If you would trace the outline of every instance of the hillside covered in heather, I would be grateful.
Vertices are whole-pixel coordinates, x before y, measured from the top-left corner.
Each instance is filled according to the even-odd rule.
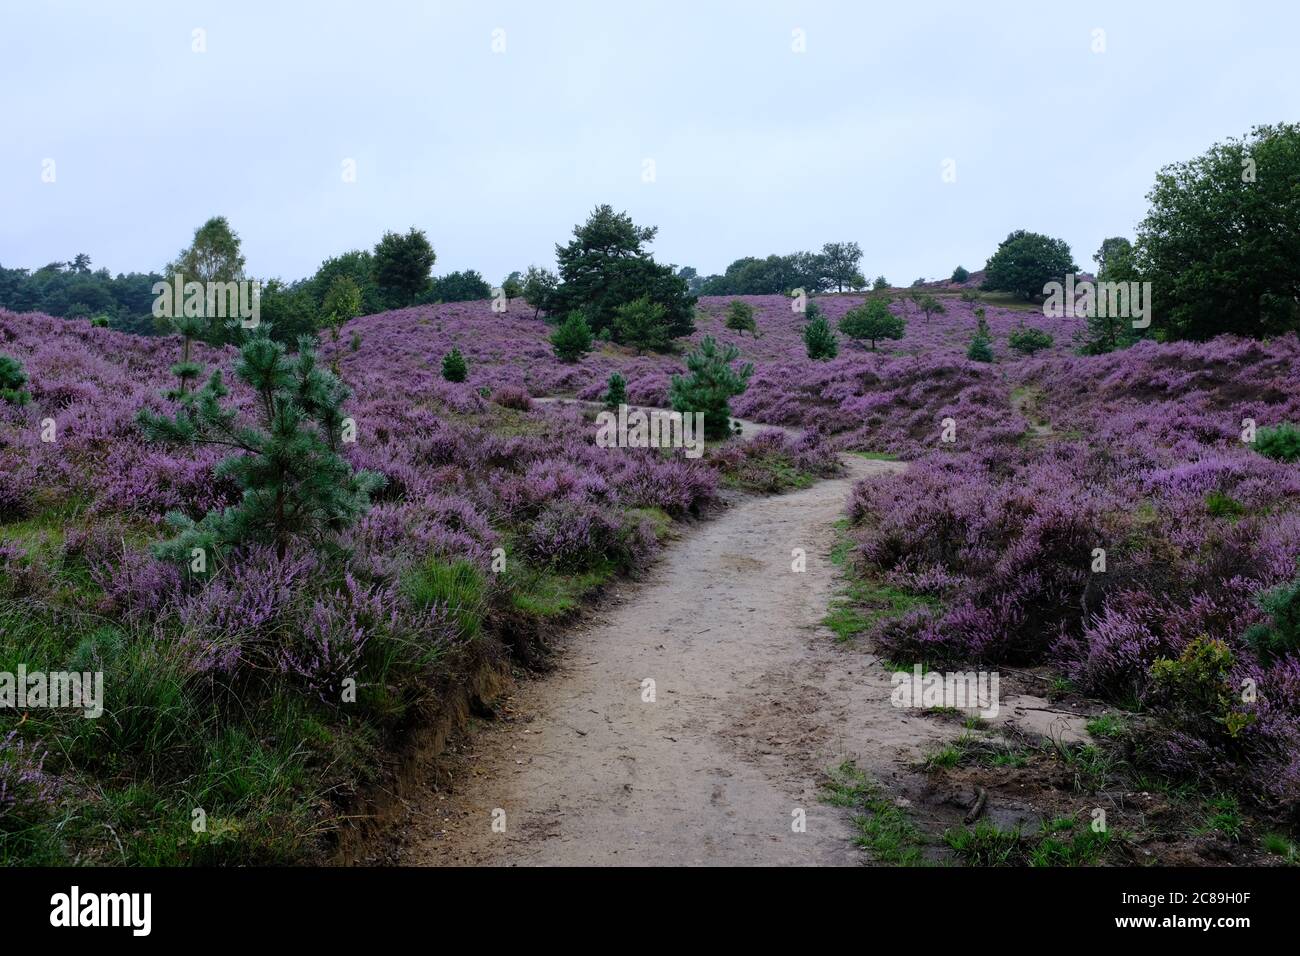
[[[905,473],[861,482],[846,503],[854,575],[910,599],[905,613],[877,615],[859,636],[895,661],[1051,667],[1080,692],[1141,716],[1133,761],[1151,772],[1241,793],[1263,812],[1287,818],[1300,806],[1300,672],[1267,596],[1294,586],[1300,543],[1300,472],[1243,442],[1243,421],[1265,427],[1300,419],[1300,343],[1293,334],[1262,342],[1224,336],[1206,344],[1141,342],[1121,352],[1083,357],[1069,347],[1080,323],[1052,325],[1052,348],[1024,358],[1006,344],[1023,313],[988,307],[994,361],[967,360],[977,305],[955,299],[930,320],[895,301],[907,333],[875,350],[847,342],[829,362],[805,355],[802,315],[782,296],[751,296],[756,332],[728,331],[722,314],[733,298],[702,298],[693,336],[672,352],[651,355],[605,341],[577,363],[555,361],[548,325],[518,300],[502,315],[486,301],[407,308],[353,319],[319,353],[352,392],[344,407],[357,429],[344,457],[383,479],[367,513],[324,551],[304,540],[285,553],[254,545],[223,554],[207,574],[193,575],[150,552],[171,511],[196,519],[240,500],[219,448],[169,448],[143,436],[138,409],[161,409],[180,338],[142,338],[81,322],[0,311],[0,351],[22,362],[30,400],[0,405],[0,606],[7,638],[2,669],[71,666],[103,670],[115,692],[102,721],[46,712],[5,733],[4,852],[7,861],[284,861],[321,851],[352,795],[383,774],[383,753],[457,699],[485,667],[544,660],[552,630],[613,576],[645,574],[663,544],[733,494],[780,491],[836,472],[836,450],[906,460]],[[755,371],[732,409],[739,417],[792,430],[715,442],[702,460],[652,449],[611,452],[594,446],[593,410],[538,398],[602,399],[611,372],[623,374],[631,403],[662,407],[686,352],[708,334],[734,346]],[[239,415],[252,416],[257,397],[235,380],[236,350],[195,345],[198,362],[227,371]],[[447,382],[439,362],[454,346],[469,366],[464,382]],[[815,300],[833,321],[864,300],[845,294]],[[218,823],[201,836],[190,832],[194,805]],[[1222,692],[1248,681],[1256,692],[1248,702]],[[355,680],[356,703],[340,704],[347,679]],[[1169,676],[1180,659],[1200,671]]]

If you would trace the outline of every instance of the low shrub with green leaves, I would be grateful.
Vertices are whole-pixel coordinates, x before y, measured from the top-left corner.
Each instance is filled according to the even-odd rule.
[[[1054,340],[1050,333],[1034,327],[1025,326],[1022,321],[1008,335],[1008,344],[1011,349],[1023,355],[1031,355],[1051,347]]]

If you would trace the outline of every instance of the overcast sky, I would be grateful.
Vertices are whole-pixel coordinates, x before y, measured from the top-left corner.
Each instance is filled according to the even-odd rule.
[[[1008,231],[1022,227],[1066,238],[1084,269],[1105,235],[1132,235],[1158,168],[1258,124],[1300,119],[1299,4],[1286,3],[834,2],[360,2],[64,2],[0,1],[0,264],[33,268],[83,251],[112,272],[161,269],[209,215],[226,215],[241,236],[250,275],[299,279],[339,251],[371,247],[386,229],[424,228],[438,253],[436,273],[474,267],[492,281],[532,263],[554,266],[554,248],[597,203],[606,202],[659,229],[655,258],[715,273],[740,256],[816,248],[828,240],[858,240],[865,272],[900,283],[980,266]],[[355,161],[355,182],[343,181],[346,160]]]

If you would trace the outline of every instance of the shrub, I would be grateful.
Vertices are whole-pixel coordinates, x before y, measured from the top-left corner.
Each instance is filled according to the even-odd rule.
[[[1300,427],[1290,423],[1283,423],[1276,426],[1258,428],[1254,445],[1255,451],[1271,459],[1286,463],[1292,463],[1300,460]]]
[[[887,278],[882,275],[876,277],[873,283],[873,289],[876,291],[881,291],[886,290],[890,287]]]
[[[579,309],[569,313],[566,319],[552,334],[550,339],[554,353],[559,360],[566,362],[577,362],[591,350],[593,341],[592,333],[585,315]]]
[[[468,371],[467,362],[458,348],[454,347],[443,358],[441,364],[442,377],[447,381],[457,383],[465,381]]]
[[[725,324],[727,328],[741,333],[748,331],[757,336],[757,328],[754,316],[754,306],[740,300],[733,300],[728,306]]]
[[[876,348],[877,341],[884,339],[898,340],[903,338],[906,328],[906,321],[900,316],[895,315],[890,311],[888,301],[883,298],[874,298],[850,311],[840,320],[839,327],[844,334],[853,339],[870,341],[872,350]]]
[[[624,377],[618,372],[614,372],[609,376],[604,401],[606,407],[613,409],[627,402],[626,385]]]
[[[1024,355],[1031,355],[1037,352],[1051,347],[1054,341],[1052,336],[1044,330],[1025,326],[1022,321],[1009,333],[1008,344],[1011,349]]]
[[[0,400],[15,405],[25,405],[30,399],[30,394],[23,389],[29,379],[19,361],[7,355],[0,355]]]
[[[825,318],[819,315],[804,328],[803,335],[808,357],[816,361],[828,360],[834,358],[838,353],[838,344],[834,333]]]
[[[951,281],[955,283],[961,283],[966,282],[969,278],[970,272],[960,265],[952,272]]]
[[[1159,658],[1152,666],[1152,704],[1170,713],[1176,726],[1195,732],[1200,739],[1235,738],[1254,721],[1254,714],[1240,708],[1241,700],[1232,675],[1237,661],[1225,642],[1203,635],[1187,645],[1177,659]]]
[[[737,371],[730,366],[739,356],[739,350],[730,345],[720,350],[712,336],[706,336],[701,342],[698,350],[687,356],[686,362],[690,377],[673,376],[670,388],[670,400],[673,409],[680,412],[704,412],[705,436],[709,438],[724,438],[730,431],[730,398],[742,394],[753,371],[753,364],[747,364]]]

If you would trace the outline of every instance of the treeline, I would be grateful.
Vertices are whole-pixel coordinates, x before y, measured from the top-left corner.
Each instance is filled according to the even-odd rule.
[[[1300,123],[1255,127],[1248,136],[1216,144],[1199,158],[1162,168],[1148,197],[1151,209],[1136,229],[1136,239],[1109,237],[1095,255],[1100,282],[1151,282],[1152,326],[1141,331],[1111,315],[1090,323],[1087,351],[1105,351],[1131,343],[1138,337],[1203,340],[1225,332],[1258,337],[1300,329]],[[579,310],[591,335],[656,349],[691,330],[695,296],[784,295],[798,288],[809,294],[868,288],[857,242],[829,242],[819,251],[737,259],[720,275],[700,276],[694,268],[657,264],[646,248],[656,227],[639,227],[607,205],[598,207],[569,243],[556,246],[558,272],[533,266],[500,282],[506,298],[523,297],[537,314],[567,319]],[[495,289],[475,270],[432,276],[436,255],[425,233],[413,228],[404,233],[387,232],[372,250],[353,250],[326,260],[312,277],[289,283],[274,278],[263,283],[260,317],[273,324],[276,337],[292,344],[301,334],[339,325],[354,316],[414,305],[488,298]],[[198,282],[246,279],[238,238],[221,216],[197,229],[193,243],[160,273],[108,274],[84,254],[34,270],[0,267],[0,307],[92,320],[145,335],[170,329],[152,316],[153,284],[177,271]],[[1008,235],[985,265],[983,288],[1034,300],[1043,296],[1045,284],[1079,271],[1067,242],[1041,234],[1018,229]],[[216,324],[202,336],[210,341],[230,341],[228,329]],[[883,275],[869,284],[877,290],[889,287]],[[968,272],[958,266],[952,280],[965,282]],[[641,300],[637,309],[620,317],[619,310]]]
[[[22,268],[6,268],[0,265],[0,306],[18,312],[35,311],[68,318],[102,318],[115,327],[144,334],[153,333],[152,304],[155,297],[152,291],[154,283],[163,279],[159,273],[134,273],[111,275],[107,269],[92,270],[90,256],[80,253],[70,262],[53,262],[33,271]]]
[[[493,287],[476,271],[468,270],[435,277],[430,274],[437,257],[425,233],[413,228],[404,234],[387,232],[372,250],[352,250],[325,260],[311,277],[287,283],[277,277],[261,281],[260,318],[272,324],[276,340],[292,343],[303,334],[338,325],[352,317],[413,305],[484,299],[492,295]],[[228,282],[255,278],[246,273],[240,240],[225,217],[214,217],[196,230],[193,241],[159,272],[111,275],[107,269],[92,270],[90,256],[84,253],[67,262],[54,262],[33,271],[0,266],[0,307],[19,312],[40,312],[71,319],[88,319],[117,329],[143,335],[166,334],[175,330],[170,320],[154,316],[154,286],[180,272],[188,282]],[[198,336],[208,342],[234,341],[239,336],[222,323],[212,322]],[[521,279],[516,272],[504,282],[508,292],[519,295]]]
[[[765,258],[744,257],[731,263],[722,274],[700,277],[694,268],[685,267],[678,273],[693,294],[710,296],[787,294],[795,289],[803,289],[807,294],[862,289],[868,284],[859,269],[862,252],[857,242],[831,242],[825,244],[820,252],[801,251],[783,255],[770,255]]]

